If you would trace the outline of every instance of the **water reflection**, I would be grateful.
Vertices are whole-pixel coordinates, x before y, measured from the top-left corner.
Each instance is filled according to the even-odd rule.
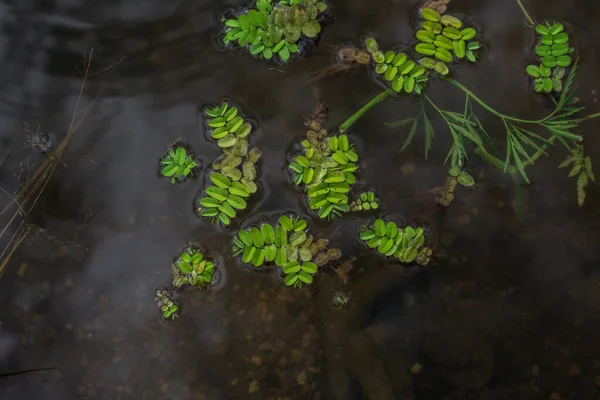
[[[231,399],[260,398],[327,399],[548,398],[555,392],[563,397],[593,398],[596,394],[598,301],[597,188],[588,188],[588,206],[577,211],[571,181],[555,171],[556,160],[542,161],[530,171],[534,183],[524,191],[524,223],[516,223],[512,181],[472,159],[480,183],[476,190],[461,192],[462,203],[430,218],[446,257],[435,268],[403,269],[387,264],[356,246],[355,236],[370,217],[349,218],[330,224],[313,221],[313,229],[349,257],[357,256],[346,285],[333,272],[321,275],[313,287],[298,291],[286,289],[272,275],[248,270],[230,256],[230,231],[214,229],[210,222],[195,218],[190,207],[202,186],[200,179],[172,187],[156,175],[157,160],[174,138],[181,137],[202,160],[215,160],[220,150],[206,140],[199,114],[203,107],[228,97],[258,119],[260,128],[252,142],[263,151],[260,182],[264,192],[254,211],[258,215],[295,211],[310,218],[283,168],[291,145],[304,133],[303,121],[318,101],[328,101],[333,124],[341,122],[380,90],[365,73],[303,85],[311,72],[329,65],[332,57],[322,45],[309,57],[278,72],[240,52],[222,52],[216,45],[216,15],[232,4],[217,2],[183,3],[113,2],[92,5],[70,1],[0,5],[2,75],[0,79],[0,142],[4,152],[16,136],[17,140],[1,167],[0,186],[11,193],[17,189],[17,176],[43,162],[44,156],[25,146],[24,122],[62,139],[67,131],[81,82],[82,57],[94,47],[94,71],[99,71],[126,57],[120,64],[91,78],[82,100],[84,107],[96,100],[67,149],[65,165],[58,167],[30,221],[64,244],[33,234],[15,255],[0,284],[0,373],[55,366],[54,370],[0,377],[0,397],[10,399]],[[350,132],[363,161],[360,180],[376,190],[383,209],[407,217],[420,204],[414,194],[442,185],[448,175],[441,165],[451,140],[441,133],[425,162],[419,145],[398,156],[406,132],[388,130],[382,123],[414,115],[420,104],[404,99],[386,101],[362,118]],[[522,73],[530,51],[528,31],[516,5],[506,3],[454,1],[451,8],[476,18],[489,46],[477,67],[457,67],[456,78],[507,114],[526,115],[541,112],[539,102],[529,92]],[[180,297],[181,315],[175,322],[162,321],[153,302],[154,291],[171,279],[170,263],[178,250],[193,240],[216,257],[227,278],[214,291],[187,291]],[[333,3],[337,20],[324,31],[323,45],[354,41],[360,32],[373,32],[391,43],[406,42],[413,32],[408,13],[416,4],[377,2]],[[531,12],[541,18],[551,14],[571,22],[582,55],[578,94],[591,109],[597,87],[595,34],[588,19],[596,10],[596,2],[579,1],[572,4],[555,1],[531,4]],[[434,82],[428,92],[446,108],[461,107],[461,94],[440,82]],[[342,289],[352,295],[351,303],[338,312],[330,305],[334,294]],[[591,122],[585,149],[593,159],[599,156]],[[491,117],[482,122],[496,135],[502,132]],[[417,375],[410,368],[418,362],[423,366]]]

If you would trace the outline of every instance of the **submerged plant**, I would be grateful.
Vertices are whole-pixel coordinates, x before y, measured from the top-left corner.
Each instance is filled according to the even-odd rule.
[[[471,62],[476,62],[479,56],[478,51],[481,47],[479,41],[473,41],[478,32],[472,27],[464,27],[462,20],[450,15],[442,15],[437,11],[425,5],[421,10],[422,24],[421,29],[416,32],[416,38],[420,41],[415,47],[416,52],[429,57],[422,58],[419,63],[427,69],[434,70],[442,75],[448,74],[449,70],[447,64],[453,61],[458,60],[466,59]],[[437,62],[430,57],[434,57],[438,60]]]
[[[197,164],[194,159],[193,155],[187,153],[186,149],[182,146],[169,149],[167,155],[161,159],[161,163],[162,167],[161,172],[163,176],[171,178],[171,184],[182,181],[193,174],[194,170],[197,166]]]
[[[370,249],[376,249],[382,255],[388,257],[393,257],[404,263],[411,263],[415,262],[420,265],[424,266],[429,263],[432,250],[425,245],[426,241],[423,227],[414,227],[408,226],[400,229],[394,221],[385,222],[381,219],[377,219],[373,225],[363,227],[360,237]]]
[[[204,217],[212,218],[214,224],[220,222],[225,225],[229,225],[239,212],[247,208],[247,198],[258,190],[256,183],[257,175],[256,165],[262,154],[257,148],[249,149],[248,137],[252,130],[252,125],[239,114],[239,109],[226,103],[204,111],[208,118],[207,125],[212,128],[211,135],[217,141],[217,145],[223,150],[223,154],[213,162],[212,166],[215,171],[208,176],[213,184],[206,187],[203,194],[197,201],[197,212]]]
[[[164,289],[165,290],[156,290],[155,295],[155,301],[162,314],[163,318],[167,320],[170,319],[172,320],[178,317],[177,313],[178,309],[178,305],[172,300],[170,294],[168,290]]]
[[[282,215],[279,219],[277,224],[264,223],[258,227],[253,227],[239,231],[237,236],[233,240],[233,248],[234,256],[241,256],[241,261],[258,268],[273,263],[283,269],[286,285],[300,287],[303,283],[310,284],[318,268],[341,257],[341,252],[337,249],[328,249],[328,240],[324,239],[314,240],[313,236],[309,234],[307,221],[293,216]]]
[[[559,165],[559,168],[564,168],[572,165],[572,168],[569,174],[569,177],[573,177],[577,176],[577,195],[578,205],[582,206],[585,200],[586,194],[585,189],[588,184],[589,180],[595,181],[595,176],[593,172],[591,158],[588,156],[584,156],[584,144],[575,147],[565,161]]]
[[[198,248],[190,246],[184,250],[172,265],[173,278],[172,283],[174,287],[179,288],[185,285],[196,286],[206,286],[212,283],[215,272],[215,266],[213,262],[207,259]]]
[[[250,54],[266,59],[271,59],[276,56],[283,62],[287,62],[291,56],[300,50],[298,44],[302,38],[315,39],[321,31],[320,21],[323,14],[327,9],[327,5],[323,2],[318,0],[257,0],[254,9],[246,10],[236,18],[223,19],[225,30],[222,40],[225,45],[234,44],[249,50]]]
[[[357,199],[351,202],[350,207],[350,211],[364,211],[375,210],[379,208],[379,200],[372,191],[368,191],[370,192],[365,192],[361,193]]]
[[[552,23],[546,22],[545,25],[538,24],[535,29],[538,36],[538,43],[536,49],[536,54],[542,62],[538,65],[528,65],[526,71],[531,77],[535,79],[535,88],[536,92],[550,93],[553,92],[561,92],[563,88],[563,79],[566,74],[566,68],[572,64],[572,59],[570,54],[574,52],[574,48],[569,46],[569,38],[568,34],[564,32],[564,26],[559,23]]]

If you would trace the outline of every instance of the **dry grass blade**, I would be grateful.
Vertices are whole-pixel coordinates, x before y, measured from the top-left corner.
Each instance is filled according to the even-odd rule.
[[[0,276],[1,278],[9,261],[31,230],[24,224],[41,196],[61,159],[66,147],[89,111],[95,102],[95,98],[90,105],[84,108],[80,108],[83,93],[87,80],[91,76],[109,69],[123,60],[122,59],[95,73],[91,73],[91,68],[93,53],[92,47],[89,56],[84,56],[84,65],[83,80],[79,90],[75,107],[71,119],[67,133],[52,152],[48,153],[46,159],[15,195],[11,196],[12,200],[0,212],[0,217],[16,206],[16,209],[0,233],[0,238],[4,237],[8,230],[20,215],[21,221],[0,255]],[[6,154],[2,160],[6,158]]]

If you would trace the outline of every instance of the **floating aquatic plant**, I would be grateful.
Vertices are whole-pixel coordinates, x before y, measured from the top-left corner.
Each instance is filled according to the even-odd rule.
[[[552,23],[546,22],[545,25],[539,24],[535,27],[538,37],[538,42],[535,52],[542,62],[538,65],[528,65],[526,71],[531,77],[535,79],[535,88],[536,92],[550,93],[553,92],[561,92],[563,87],[563,79],[566,74],[566,68],[572,64],[572,59],[570,54],[574,52],[574,48],[569,46],[569,36],[564,30],[564,26],[559,23]]]
[[[416,36],[419,42],[415,47],[416,52],[429,57],[422,58],[419,62],[423,67],[437,72],[442,75],[448,74],[449,70],[447,64],[456,60],[466,59],[471,62],[476,62],[479,56],[478,51],[482,45],[477,41],[473,41],[478,32],[472,27],[464,27],[462,20],[450,15],[442,15],[437,11],[426,6],[421,9],[422,24],[421,29],[416,32]],[[435,57],[436,61],[429,56]]]
[[[173,319],[177,318],[178,305],[172,300],[169,291],[165,289],[166,290],[156,290],[155,295],[155,301],[162,314],[164,319],[168,320],[169,319],[173,320]]]
[[[428,80],[425,67],[418,65],[403,52],[396,52],[389,50],[384,53],[380,50],[377,42],[374,38],[370,37],[365,40],[365,47],[370,54],[375,67],[376,74],[383,76],[389,87],[396,93],[404,92],[421,94],[427,84]]]
[[[320,21],[323,14],[327,9],[326,3],[316,0],[257,0],[254,9],[245,10],[235,18],[223,19],[225,31],[222,39],[224,44],[236,44],[240,47],[247,48],[252,55],[266,59],[271,59],[277,56],[282,62],[287,62],[292,55],[299,52],[298,44],[302,38],[315,39],[321,31],[321,25]]]
[[[343,308],[350,302],[351,298],[350,294],[348,292],[341,290],[334,292],[333,300],[332,301],[334,309],[339,311]]]
[[[193,175],[195,169],[198,165],[194,159],[193,155],[188,153],[184,147],[180,146],[181,147],[170,148],[165,156],[160,161],[162,167],[161,172],[163,176],[171,178],[171,185],[180,182]]]
[[[404,263],[411,263],[415,262],[420,265],[425,266],[430,262],[430,258],[432,251],[429,247],[425,246],[426,242],[423,227],[414,227],[408,226],[404,228],[399,228],[397,224],[393,221],[386,222],[381,219],[377,219],[373,225],[363,227],[360,237],[370,249],[376,249],[382,255],[388,257],[393,257]]]
[[[255,181],[257,177],[256,165],[262,154],[257,148],[249,149],[248,137],[252,130],[252,125],[241,116],[238,108],[225,102],[220,105],[204,111],[208,118],[207,125],[212,129],[210,134],[217,141],[217,145],[223,150],[223,154],[213,162],[212,166],[215,171],[208,176],[213,184],[206,187],[203,194],[197,201],[197,212],[204,217],[212,218],[214,223],[220,222],[225,225],[229,225],[232,219],[236,217],[239,212],[247,208],[247,198],[258,190]]]
[[[172,265],[173,278],[172,285],[176,288],[180,288],[185,285],[196,286],[205,286],[212,283],[215,272],[215,267],[214,263],[206,258],[198,248],[191,246],[185,249],[179,256]]]
[[[372,191],[364,192],[359,195],[358,198],[350,203],[350,211],[364,211],[375,210],[379,208],[379,200]]]
[[[329,135],[323,124],[325,117],[325,106],[321,103],[315,112],[305,124],[308,129],[306,139],[302,141],[303,154],[297,155],[289,165],[295,184],[303,187],[309,198],[309,207],[315,211],[320,218],[331,218],[336,215],[340,216],[350,211],[349,199],[348,195],[352,186],[356,181],[357,162],[359,157],[347,135]]]
[[[234,256],[241,256],[242,262],[259,268],[273,263],[282,268],[285,278],[285,284],[289,286],[300,287],[303,283],[308,284],[312,283],[314,275],[320,267],[341,257],[341,252],[337,249],[331,249],[327,247],[329,242],[325,239],[315,239],[309,234],[307,221],[294,216],[283,215],[279,219],[277,224],[266,223],[239,231],[237,235],[233,240],[233,248]]]
[[[457,184],[467,187],[471,187],[475,185],[475,181],[472,175],[465,171],[460,169],[458,166],[453,166],[449,171],[449,175],[444,186],[441,190],[436,199],[437,204],[446,207],[450,206],[450,205],[454,199],[454,192]]]

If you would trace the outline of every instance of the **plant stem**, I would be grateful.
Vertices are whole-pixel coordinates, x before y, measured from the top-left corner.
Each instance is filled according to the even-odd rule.
[[[495,167],[511,174],[516,173],[516,168],[510,165],[506,166],[506,163],[498,158],[489,153],[484,147],[480,145],[475,148],[475,153],[480,156],[483,160],[487,162],[491,165]],[[447,123],[449,122],[445,117],[442,112],[428,96],[424,95],[425,99],[431,104]],[[467,93],[467,98],[469,95]]]
[[[359,119],[368,111],[376,105],[388,97],[393,92],[386,90],[375,97],[366,104],[351,116],[344,122],[339,126],[340,133],[344,133]]]
[[[517,3],[531,26],[535,26],[535,24],[533,20],[528,13],[521,1],[522,0],[516,0]]]
[[[459,82],[451,78],[445,78],[446,81],[458,88],[468,95],[488,111],[493,114],[502,119],[517,122],[529,124],[539,124],[544,122],[551,118],[558,110],[557,107],[553,112],[542,119],[538,120],[526,120],[509,116],[501,113],[497,111],[487,104]]]
[[[579,123],[587,120],[596,118],[600,117],[600,113],[595,113],[581,118],[576,120],[575,122]]]

